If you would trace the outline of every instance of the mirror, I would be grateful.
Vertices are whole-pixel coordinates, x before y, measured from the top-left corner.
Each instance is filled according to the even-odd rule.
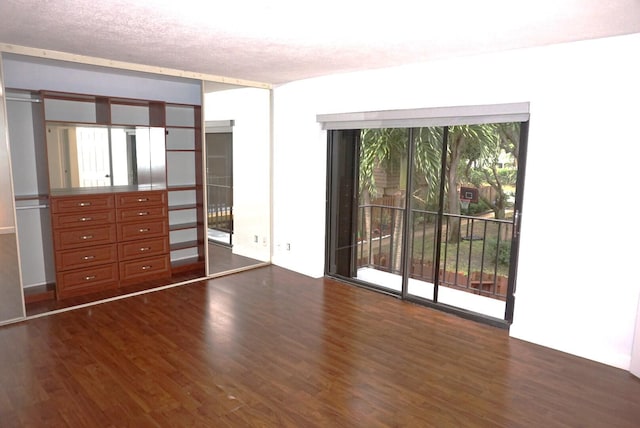
[[[8,144],[6,140],[6,114],[4,109],[3,88],[0,75],[0,130],[4,130],[0,134],[0,324],[23,317],[24,315],[22,300],[22,287],[20,277],[14,211],[14,196],[11,180],[11,168]]]
[[[204,82],[204,97],[203,112],[205,124],[205,174],[207,205],[208,274],[213,275],[263,264],[270,261],[271,252],[270,181],[270,90],[261,88],[251,88],[212,82]]]
[[[85,125],[47,122],[46,127],[46,135],[49,171],[49,181],[51,191],[101,187],[161,185],[165,183],[164,128],[139,126],[135,127]]]

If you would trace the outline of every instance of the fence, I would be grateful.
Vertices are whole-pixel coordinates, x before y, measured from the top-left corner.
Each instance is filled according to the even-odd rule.
[[[409,236],[403,238],[404,209],[377,203],[360,206],[356,258],[358,268],[368,267],[401,275],[403,263],[401,253],[405,239],[409,239],[410,277],[420,280],[441,285],[467,291],[502,300],[506,298],[513,226],[510,220],[452,214],[443,214],[440,231],[437,230],[437,212],[412,209]],[[440,256],[439,263],[435,264],[438,241]],[[438,266],[436,279],[436,264]]]

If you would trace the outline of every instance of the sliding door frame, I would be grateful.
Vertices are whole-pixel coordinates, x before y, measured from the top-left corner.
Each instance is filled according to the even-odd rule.
[[[495,326],[507,328],[513,320],[520,227],[526,158],[529,118],[527,102],[513,105],[485,106],[471,106],[462,109],[468,112],[477,112],[487,108],[485,116],[474,114],[467,117],[446,117],[459,108],[428,109],[412,110],[406,115],[411,118],[403,121],[400,117],[404,114],[398,111],[318,116],[318,120],[328,132],[327,141],[327,211],[326,225],[327,229],[325,275],[346,280],[357,285],[362,285],[394,296]],[[518,171],[516,185],[516,203],[514,209],[513,234],[511,245],[510,265],[504,319],[498,319],[461,308],[439,302],[438,295],[440,278],[439,271],[441,250],[440,245],[436,245],[434,257],[434,271],[433,300],[408,294],[409,273],[411,268],[408,252],[413,244],[413,237],[410,231],[412,216],[411,199],[408,195],[405,199],[401,264],[403,269],[402,278],[402,285],[400,293],[391,292],[354,279],[355,257],[353,250],[350,258],[348,272],[337,273],[335,266],[336,254],[340,232],[335,226],[341,216],[336,210],[339,205],[337,198],[345,197],[344,193],[336,195],[336,151],[337,138],[344,132],[353,132],[352,160],[350,166],[350,177],[353,184],[350,190],[350,218],[351,224],[348,243],[343,250],[353,247],[356,226],[353,222],[357,217],[354,210],[358,208],[358,160],[360,148],[359,131],[372,125],[376,128],[388,127],[401,128],[408,128],[408,143],[407,170],[407,189],[413,189],[413,159],[415,151],[415,130],[420,127],[433,126],[443,126],[443,134],[439,192],[439,201],[435,239],[436,243],[442,242],[442,223],[444,215],[445,180],[448,144],[449,126],[460,124],[498,123],[501,122],[520,122]],[[439,117],[418,117],[432,114]]]

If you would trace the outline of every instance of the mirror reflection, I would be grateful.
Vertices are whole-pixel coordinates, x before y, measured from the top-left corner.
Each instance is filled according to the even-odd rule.
[[[232,164],[233,158],[232,141],[233,143],[232,133],[223,126],[217,127],[208,127],[205,135],[206,155],[207,214],[208,239],[216,243],[228,246],[233,246],[233,173]]]
[[[85,188],[92,187],[137,186],[163,183],[165,166],[164,155],[164,128],[152,127],[129,127],[95,126],[61,123],[47,123],[47,130],[46,134],[50,185],[52,190]]]
[[[247,268],[269,262],[271,254],[270,219],[270,94],[268,89],[242,87],[221,83],[205,82],[204,89],[205,149],[205,173],[207,209],[208,274],[213,275],[232,270]]]
[[[0,130],[4,130],[0,134],[0,325],[6,321],[20,318],[24,316],[22,301],[22,288],[20,276],[15,219],[14,193],[12,184],[10,154],[6,139],[5,104],[2,91],[3,83],[0,78]]]

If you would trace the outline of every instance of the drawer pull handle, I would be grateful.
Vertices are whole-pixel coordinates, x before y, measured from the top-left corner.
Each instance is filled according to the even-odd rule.
[[[137,201],[140,202],[147,202],[148,200],[148,198],[138,198]]]
[[[91,202],[81,202],[77,204],[78,206],[83,207],[87,206],[91,206]]]
[[[85,240],[92,239],[93,237],[93,235],[85,235],[80,237],[82,238],[80,239]]]
[[[149,212],[140,212],[139,211],[138,216],[145,216],[149,214]]]
[[[85,256],[84,255],[83,260],[91,260],[95,258],[95,256],[91,255],[87,256]]]
[[[95,279],[97,277],[94,275],[90,275],[92,276],[87,276],[83,278],[88,281]]]
[[[148,247],[143,247],[138,250],[141,252],[148,251],[152,248]]]
[[[83,217],[79,219],[80,221],[84,222],[86,221],[90,221],[94,219],[91,217]]]
[[[148,270],[152,268],[152,266],[150,265],[145,265],[144,267],[143,265],[141,269],[144,270]]]
[[[143,228],[139,229],[139,231],[140,233],[149,232],[150,229],[148,228]]]

